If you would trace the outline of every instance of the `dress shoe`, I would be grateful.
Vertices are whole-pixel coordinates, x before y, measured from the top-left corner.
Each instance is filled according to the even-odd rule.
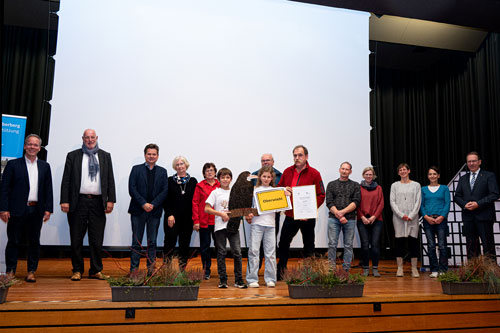
[[[74,272],[70,279],[73,281],[80,281],[81,279],[81,273],[79,272]]]
[[[25,281],[28,282],[32,283],[36,282],[36,278],[34,272],[32,271],[30,271],[25,278]]]
[[[98,273],[90,275],[89,273],[89,279],[93,279],[104,280],[110,277],[111,276],[105,275],[101,272],[98,272]]]

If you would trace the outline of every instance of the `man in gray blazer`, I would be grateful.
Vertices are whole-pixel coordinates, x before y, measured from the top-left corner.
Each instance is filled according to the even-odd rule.
[[[454,198],[455,202],[462,208],[463,233],[466,238],[467,258],[478,257],[481,253],[479,247],[479,237],[481,240],[484,255],[491,256],[494,260],[496,255],[493,228],[494,221],[496,220],[495,211],[495,202],[500,196],[497,181],[494,173],[480,169],[482,160],[477,152],[471,152],[467,155],[466,159],[469,172],[460,178],[457,187]]]
[[[102,272],[103,267],[101,255],[106,219],[106,215],[112,212],[116,198],[115,185],[111,158],[110,154],[100,149],[97,142],[98,138],[94,129],[86,129],[82,137],[83,143],[81,148],[68,153],[65,165],[61,187],[61,198],[60,203],[62,211],[67,213],[70,231],[73,273],[71,277],[72,281],[79,281],[84,271],[83,248],[83,239],[88,229],[90,253],[90,263],[89,278],[101,280],[107,278]]]

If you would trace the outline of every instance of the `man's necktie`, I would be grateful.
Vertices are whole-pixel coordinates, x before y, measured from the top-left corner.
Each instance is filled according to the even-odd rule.
[[[472,173],[472,177],[470,183],[471,191],[473,190],[476,179],[476,173]]]

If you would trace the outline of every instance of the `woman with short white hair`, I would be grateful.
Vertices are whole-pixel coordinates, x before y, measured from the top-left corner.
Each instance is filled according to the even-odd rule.
[[[166,259],[172,259],[177,241],[179,242],[179,248],[178,252],[179,262],[179,268],[184,269],[187,264],[189,256],[189,250],[193,228],[192,209],[192,201],[197,182],[196,178],[190,176],[187,172],[190,164],[184,156],[176,156],[172,162],[172,166],[176,173],[172,176],[168,178],[168,193],[164,205],[165,213],[164,230],[165,234],[164,249],[164,254]]]

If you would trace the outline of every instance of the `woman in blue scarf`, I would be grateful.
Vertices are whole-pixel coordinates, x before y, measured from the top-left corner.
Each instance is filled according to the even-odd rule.
[[[165,258],[171,260],[174,254],[174,249],[178,240],[179,243],[178,253],[179,261],[179,267],[183,270],[187,264],[189,256],[189,250],[193,228],[192,211],[192,201],[197,182],[196,178],[190,176],[187,172],[190,164],[184,156],[176,156],[173,161],[172,166],[176,172],[174,175],[168,178],[168,191],[167,198],[164,205],[165,213],[164,230],[165,234],[164,249],[164,254]]]

